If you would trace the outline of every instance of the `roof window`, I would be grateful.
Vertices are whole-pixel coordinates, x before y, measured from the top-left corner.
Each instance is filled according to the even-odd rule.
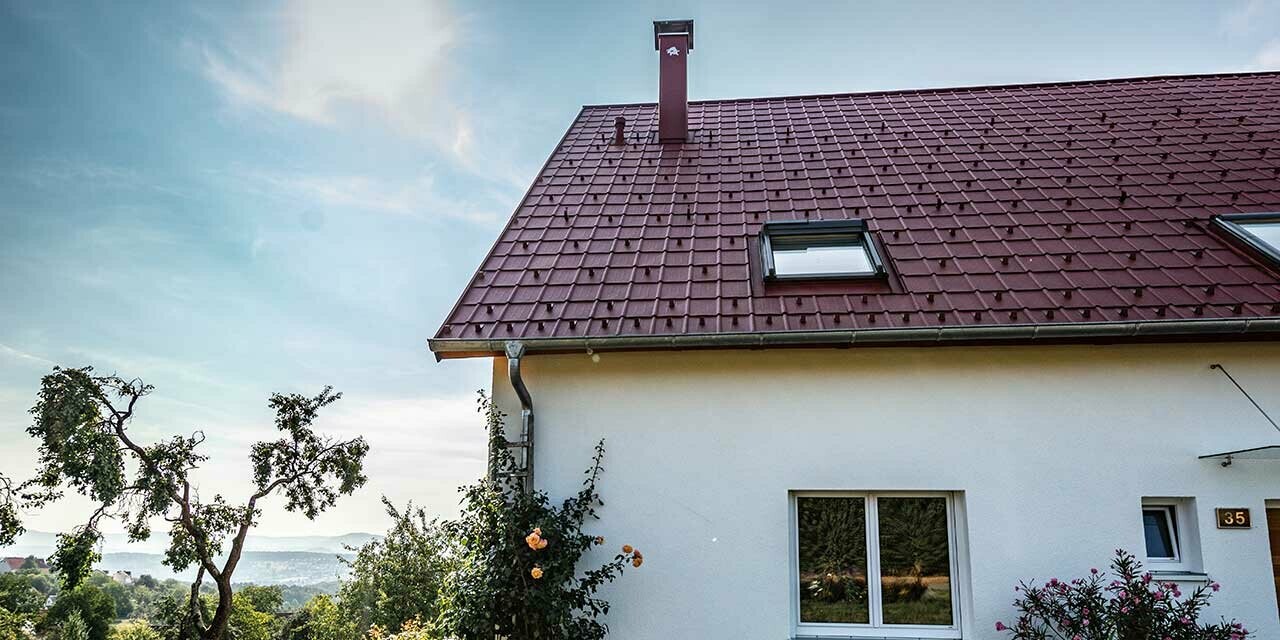
[[[821,221],[767,222],[760,236],[765,277],[774,280],[807,279],[833,279],[878,277],[884,274],[884,267],[873,241],[862,220],[843,220],[839,221]]]
[[[1213,217],[1213,222],[1252,250],[1275,263],[1280,264],[1280,212],[1275,213],[1262,213],[1228,214]]]

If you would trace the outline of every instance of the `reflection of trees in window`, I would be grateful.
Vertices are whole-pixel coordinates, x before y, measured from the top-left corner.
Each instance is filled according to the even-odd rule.
[[[886,575],[905,575],[928,576],[949,575],[948,531],[945,498],[882,498],[878,502],[879,516],[880,554],[882,573]]]
[[[885,624],[949,624],[953,622],[950,599],[949,554],[946,503],[945,498],[879,498],[878,503],[879,558],[881,563],[882,617]]]
[[[870,621],[866,571],[866,557],[865,499],[860,498],[798,498],[797,503],[801,620],[805,622],[864,623]]]
[[[851,573],[865,576],[866,552],[865,515],[864,499],[858,498],[799,498],[798,502],[799,522],[799,563],[802,571],[829,573]]]

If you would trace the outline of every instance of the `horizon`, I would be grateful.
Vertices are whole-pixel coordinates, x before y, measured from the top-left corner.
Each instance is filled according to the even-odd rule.
[[[481,477],[485,463],[483,422],[475,412],[475,390],[489,385],[490,363],[481,359],[435,363],[426,346],[564,131],[583,105],[654,103],[658,85],[650,21],[670,17],[694,18],[699,34],[690,62],[690,101],[918,90],[1280,70],[1280,0],[1169,4],[1084,2],[1066,7],[997,2],[967,5],[704,3],[532,7],[509,2],[472,6],[438,0],[393,0],[377,11],[327,1],[207,6],[94,2],[52,7],[24,0],[0,3],[0,141],[0,218],[7,228],[0,247],[0,432],[5,439],[0,472],[21,481],[34,470],[35,442],[25,433],[40,378],[54,366],[87,366],[153,383],[133,428],[143,440],[204,429],[209,460],[197,476],[206,497],[219,492],[235,503],[249,492],[248,444],[276,436],[265,400],[272,391],[314,394],[328,383],[347,395],[316,422],[319,432],[368,438],[367,485],[312,523],[269,499],[254,537],[333,537],[383,531],[388,522],[380,496],[447,518],[456,513],[457,487]],[[63,532],[85,518],[84,501],[70,498],[23,518],[32,531]]]

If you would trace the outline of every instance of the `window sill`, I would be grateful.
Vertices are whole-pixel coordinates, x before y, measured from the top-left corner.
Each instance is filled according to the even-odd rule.
[[[789,640],[936,640],[928,637],[900,636],[864,635],[823,635],[819,636],[807,635],[791,636]],[[959,636],[955,636],[952,640],[962,640]]]
[[[1208,573],[1176,570],[1152,570],[1150,572],[1154,580],[1165,582],[1176,582],[1209,583]]]

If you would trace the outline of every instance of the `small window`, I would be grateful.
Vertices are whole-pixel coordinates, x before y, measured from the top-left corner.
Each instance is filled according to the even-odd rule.
[[[1149,569],[1157,573],[1199,574],[1203,568],[1199,550],[1199,537],[1195,514],[1195,502],[1193,498],[1161,498],[1149,497],[1142,500],[1141,519],[1146,561]]]
[[[1179,562],[1177,531],[1177,518],[1173,506],[1159,506],[1143,508],[1143,523],[1147,558],[1151,561],[1162,561]]]
[[[805,279],[878,277],[884,273],[883,266],[873,241],[861,220],[790,222],[771,222],[765,224],[761,237],[762,254],[765,277],[769,279]]]
[[[1251,213],[1249,214],[1230,214],[1213,217],[1213,222],[1255,252],[1280,265],[1280,213]]]
[[[959,637],[956,543],[952,494],[801,493],[795,496],[795,553],[793,587],[797,608],[796,633],[803,636],[946,638]]]

